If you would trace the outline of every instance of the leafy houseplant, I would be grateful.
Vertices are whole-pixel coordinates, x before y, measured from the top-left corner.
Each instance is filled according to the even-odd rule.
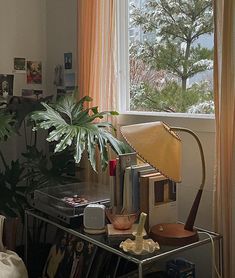
[[[106,116],[111,116],[118,115],[118,113],[114,111],[99,112],[97,107],[85,108],[83,103],[92,101],[91,97],[85,96],[77,102],[74,95],[67,95],[54,104],[50,104],[42,103],[45,109],[42,111],[36,111],[32,113],[31,118],[35,123],[34,130],[42,129],[49,130],[49,134],[46,141],[52,142],[56,141],[54,152],[60,152],[66,149],[72,150],[75,162],[79,164],[83,153],[87,149],[88,158],[93,169],[96,171],[96,161],[95,157],[97,146],[101,159],[101,165],[104,170],[108,164],[108,146],[110,145],[113,150],[118,154],[131,151],[128,146],[114,137],[113,133],[115,129],[111,123],[106,121],[99,121]]]
[[[22,180],[22,176],[24,169],[18,160],[12,161],[10,165],[7,164],[3,154],[0,149],[0,157],[3,165],[3,169],[0,169],[0,193],[1,191],[0,200],[0,211],[8,215],[9,216],[13,216],[17,215],[17,211],[22,213],[22,207],[20,203],[26,203],[22,195],[22,188],[16,185]],[[4,110],[0,110],[0,142],[5,141],[14,133],[14,125],[15,121],[13,115]]]
[[[15,122],[12,115],[9,113],[5,113],[4,110],[0,111],[0,141],[7,140],[7,138],[9,138],[14,131],[13,126],[14,122]]]
[[[83,151],[87,149],[89,159],[94,170],[96,169],[95,154],[97,146],[101,157],[102,167],[104,170],[108,163],[108,144],[117,153],[129,152],[129,147],[122,142],[116,139],[113,134],[114,129],[111,123],[104,121],[103,122],[97,121],[108,115],[117,115],[117,113],[112,111],[108,112],[99,112],[97,107],[93,107],[88,109],[84,108],[84,101],[91,101],[91,98],[85,97],[77,102],[74,96],[67,96],[56,102],[48,104],[50,99],[46,98],[42,104],[38,101],[32,103],[28,100],[20,100],[17,98],[5,108],[0,110],[0,142],[5,141],[13,135],[19,133],[19,129],[29,115],[33,111],[31,118],[35,130],[40,129],[44,129],[49,130],[49,135],[47,139],[50,143],[56,141],[55,154],[45,154],[37,148],[37,131],[33,142],[30,146],[26,141],[25,150],[18,159],[7,164],[2,151],[0,149],[0,159],[1,163],[0,174],[0,212],[9,216],[22,215],[24,207],[26,203],[26,194],[30,193],[36,188],[55,185],[61,183],[73,182],[76,178],[66,173],[71,173],[71,165],[73,168],[74,160],[78,163],[80,161]],[[44,106],[45,110],[42,110]]]
[[[49,104],[50,98],[43,99],[42,105],[40,101],[33,102],[13,97],[15,100],[8,104],[6,108],[0,110],[0,143],[5,141],[13,135],[19,133],[19,128],[26,127],[26,120],[32,111],[34,111],[30,118],[35,131],[39,129],[49,130],[47,141],[56,143],[54,154],[48,153],[46,154],[37,148],[37,136],[38,132],[35,132],[34,141],[29,145],[25,137],[25,150],[18,159],[7,164],[2,151],[0,149],[0,159],[1,163],[0,174],[0,212],[10,217],[23,216],[23,209],[27,204],[26,199],[26,195],[39,187],[55,185],[64,182],[69,182],[74,181],[74,177],[68,177],[64,175],[71,171],[70,166],[75,162],[79,163],[84,150],[87,149],[89,159],[94,170],[96,169],[95,154],[97,146],[101,157],[102,168],[105,169],[108,163],[108,145],[117,153],[122,153],[130,151],[129,147],[122,142],[116,139],[113,134],[115,130],[111,123],[104,121],[98,121],[108,115],[117,115],[117,113],[112,111],[108,112],[99,112],[97,107],[93,107],[88,109],[84,108],[84,101],[91,101],[91,98],[85,97],[77,102],[74,96],[67,96],[54,103]]]
[[[26,195],[38,187],[47,186],[60,183],[64,181],[69,182],[73,181],[74,177],[68,177],[64,175],[68,171],[69,159],[71,159],[71,155],[63,153],[59,157],[49,153],[46,155],[37,149],[37,135],[36,133],[32,143],[30,145],[26,137],[26,121],[30,112],[41,109],[42,107],[39,101],[24,99],[17,97],[12,97],[7,104],[6,107],[0,109],[0,143],[5,142],[4,149],[8,142],[6,142],[12,135],[19,136],[20,134],[20,128],[24,128],[24,132],[25,146],[21,146],[26,150],[15,160],[13,160],[8,163],[8,159],[5,158],[3,150],[0,148],[0,161],[1,165],[0,170],[0,213],[10,217],[23,216],[24,208],[27,204]],[[45,97],[44,101],[48,101],[49,99]],[[66,161],[67,162],[62,158],[66,157]],[[32,129],[30,125],[28,129]]]

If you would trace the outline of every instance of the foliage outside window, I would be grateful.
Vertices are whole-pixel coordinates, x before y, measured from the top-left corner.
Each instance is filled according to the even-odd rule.
[[[129,0],[129,51],[130,85],[130,110],[135,111],[157,111],[187,113],[199,113],[203,114],[214,113],[213,88],[213,25],[212,0]]]

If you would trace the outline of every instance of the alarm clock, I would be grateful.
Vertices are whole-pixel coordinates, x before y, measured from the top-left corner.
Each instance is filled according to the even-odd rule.
[[[101,233],[105,232],[105,206],[101,204],[90,204],[85,207],[84,212],[83,220],[84,228],[85,232],[94,234]]]

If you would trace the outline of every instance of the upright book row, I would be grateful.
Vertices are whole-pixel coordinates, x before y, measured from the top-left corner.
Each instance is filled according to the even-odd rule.
[[[174,182],[168,179],[147,163],[138,164],[136,153],[119,155],[117,159],[110,162],[111,188],[111,204],[121,213],[129,213],[138,211],[147,213],[146,230],[149,230],[153,225],[164,222],[176,222],[177,220],[176,186]]]

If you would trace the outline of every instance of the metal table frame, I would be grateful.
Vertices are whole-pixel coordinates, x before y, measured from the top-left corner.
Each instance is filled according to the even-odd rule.
[[[167,257],[181,252],[187,250],[192,249],[197,247],[211,242],[210,236],[200,236],[199,241],[194,243],[179,247],[174,247],[172,246],[165,249],[163,248],[156,252],[155,253],[143,256],[138,256],[123,252],[122,250],[118,248],[105,243],[99,240],[93,235],[85,233],[82,229],[79,232],[77,229],[69,228],[57,222],[47,218],[47,216],[42,216],[41,213],[33,209],[31,210],[25,210],[25,222],[24,226],[25,232],[25,262],[27,266],[28,250],[28,217],[30,216],[45,222],[76,236],[108,251],[119,256],[118,263],[117,261],[116,272],[121,258],[128,260],[138,265],[138,277],[141,278],[143,277],[143,271],[145,266],[165,257]],[[213,239],[213,241],[218,243],[218,247],[216,253],[218,261],[219,272],[223,275],[223,269],[222,246],[222,236],[216,233],[201,229],[197,231],[209,234]]]

